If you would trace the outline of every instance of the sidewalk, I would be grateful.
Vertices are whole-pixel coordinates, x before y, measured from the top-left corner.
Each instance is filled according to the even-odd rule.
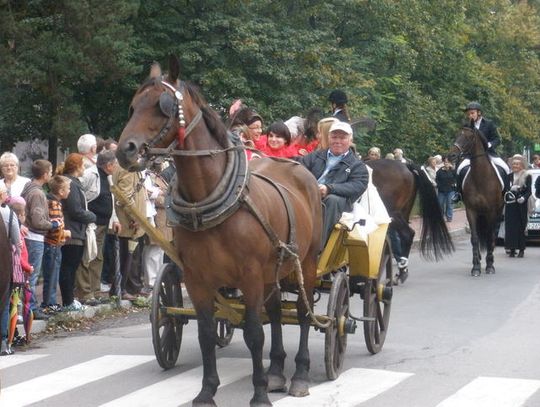
[[[133,305],[131,301],[123,300],[120,303],[114,302],[92,306],[85,305],[83,310],[78,311],[60,312],[50,317],[50,320],[34,320],[32,324],[31,334],[38,334],[44,332],[47,328],[49,321],[54,322],[55,321],[64,321],[67,319],[79,320],[86,319],[90,319],[100,314],[109,313],[118,308],[127,309],[131,308]],[[36,295],[38,304],[40,304],[42,300],[42,293],[43,287],[41,279],[36,287]],[[24,328],[21,322],[17,325],[20,336],[24,333]],[[58,302],[61,303],[60,294],[58,290]]]

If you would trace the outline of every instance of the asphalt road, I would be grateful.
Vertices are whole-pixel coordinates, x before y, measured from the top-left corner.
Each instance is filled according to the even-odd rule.
[[[524,259],[508,258],[500,246],[496,251],[496,275],[470,278],[471,250],[466,237],[457,242],[457,251],[453,256],[439,263],[428,263],[413,255],[410,261],[410,277],[404,285],[395,288],[389,332],[382,352],[373,356],[366,349],[361,327],[349,337],[344,369],[337,381],[329,382],[326,378],[324,363],[324,334],[311,332],[310,343],[312,385],[309,397],[296,400],[279,393],[270,396],[275,406],[462,407],[535,407],[540,405],[540,354],[538,347],[540,332],[540,280],[538,265],[540,247],[529,247]],[[89,332],[73,333],[60,338],[43,338],[26,351],[0,358],[0,375],[2,383],[0,406],[17,406],[32,405],[45,407],[63,405],[92,406],[188,406],[199,389],[202,376],[195,323],[191,322],[185,327],[180,358],[175,368],[164,372],[157,364],[153,352],[147,315],[143,313],[101,323]],[[241,331],[236,331],[231,344],[217,352],[222,385],[215,399],[218,406],[246,406],[252,395],[251,364]],[[299,329],[285,325],[286,375],[291,378]],[[361,314],[361,300],[357,295],[352,300],[354,314]],[[318,313],[326,309],[322,299]],[[269,344],[267,339],[265,355],[268,355]]]

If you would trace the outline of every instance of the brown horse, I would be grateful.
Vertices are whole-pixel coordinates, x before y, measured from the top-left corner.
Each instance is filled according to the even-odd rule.
[[[216,368],[216,322],[214,316],[216,292],[222,287],[235,287],[242,291],[245,310],[243,325],[244,339],[252,355],[254,395],[250,402],[252,406],[271,405],[266,391],[285,389],[285,379],[283,373],[285,354],[282,340],[280,291],[277,283],[291,273],[300,260],[307,301],[302,301],[299,294],[297,305],[300,330],[300,341],[296,360],[296,368],[288,393],[294,396],[308,395],[309,369],[308,335],[311,320],[308,316],[308,307],[312,308],[322,221],[320,197],[316,180],[304,167],[292,162],[280,162],[267,158],[252,161],[247,168],[246,154],[239,139],[233,143],[218,115],[212,111],[192,86],[179,80],[179,63],[171,57],[168,77],[148,79],[137,91],[131,103],[131,116],[120,137],[117,154],[120,165],[129,170],[139,170],[153,154],[168,146],[167,152],[173,156],[176,166],[177,183],[171,189],[169,220],[179,225],[174,230],[175,247],[183,263],[185,284],[197,314],[199,338],[204,368],[202,389],[193,402],[194,407],[215,405],[213,399],[220,381]],[[262,360],[264,337],[260,314],[264,305],[270,320],[272,333],[269,372],[264,372]]]
[[[398,252],[393,254],[397,257],[399,270],[397,278],[400,282],[404,282],[408,274],[408,265],[400,265],[399,257],[408,258],[413,242],[415,232],[409,225],[409,218],[418,193],[422,220],[422,227],[420,243],[421,253],[428,259],[440,259],[443,255],[451,253],[454,249],[447,227],[440,209],[435,191],[425,173],[412,164],[404,164],[396,160],[380,159],[366,162],[373,170],[373,181],[392,220],[389,232],[394,252]]]
[[[487,151],[488,147],[487,141],[483,134],[473,127],[463,127],[458,133],[448,158],[454,162],[458,159],[466,158],[470,159],[470,169],[462,188],[463,201],[465,205],[467,218],[471,232],[471,240],[473,255],[473,266],[471,270],[471,276],[479,276],[481,272],[481,251],[486,250],[486,275],[495,273],[493,254],[496,236],[500,222],[503,206],[502,188],[497,175],[489,159]]]

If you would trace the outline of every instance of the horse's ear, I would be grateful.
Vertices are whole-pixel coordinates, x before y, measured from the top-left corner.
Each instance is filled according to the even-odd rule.
[[[175,82],[179,79],[180,69],[180,63],[177,57],[176,56],[171,54],[169,58],[169,69],[168,78],[171,83],[177,83]]]
[[[154,79],[155,78],[160,78],[162,75],[161,65],[158,62],[154,61],[151,65],[150,70],[149,77]]]

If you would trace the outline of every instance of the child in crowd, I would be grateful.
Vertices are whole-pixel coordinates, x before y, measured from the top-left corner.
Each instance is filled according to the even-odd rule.
[[[60,311],[61,307],[56,301],[57,287],[59,279],[60,266],[62,257],[61,247],[71,235],[70,231],[64,229],[64,219],[62,209],[62,205],[60,201],[67,198],[70,192],[70,179],[61,175],[55,175],[48,182],[50,192],[47,194],[49,218],[57,220],[59,226],[55,229],[49,230],[45,236],[44,241],[44,251],[42,264],[43,278],[43,299],[41,306],[43,312],[51,314]]]
[[[33,271],[33,266],[29,263],[28,252],[25,241],[27,229],[20,226],[20,256],[18,260],[25,277],[25,282],[16,286],[12,294],[11,309],[10,311],[12,327],[15,327],[15,321],[18,317],[17,305],[22,301],[22,317],[26,336],[23,342],[29,343],[31,328],[33,320],[33,315],[30,304],[31,294],[29,279]],[[14,196],[9,199],[9,205],[17,217],[19,226],[23,225],[25,221],[25,212],[26,202],[22,197]],[[16,329],[12,329],[9,336],[11,342],[14,338]]]

